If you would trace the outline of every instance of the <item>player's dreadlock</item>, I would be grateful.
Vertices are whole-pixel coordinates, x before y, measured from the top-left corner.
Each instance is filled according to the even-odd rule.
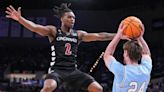
[[[73,11],[69,8],[71,4],[72,3],[66,4],[68,3],[63,3],[59,6],[61,7],[55,6],[54,5],[53,12],[54,10],[54,15],[59,18],[61,18],[64,14],[64,13],[68,12],[72,12]]]

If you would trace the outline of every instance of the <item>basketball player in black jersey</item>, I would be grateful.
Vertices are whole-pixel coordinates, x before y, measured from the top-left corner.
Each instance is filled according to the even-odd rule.
[[[72,87],[76,89],[84,89],[89,91],[90,92],[103,92],[103,90],[100,84],[95,81],[91,76],[80,71],[76,68],[76,59],[78,43],[81,41],[87,42],[94,41],[101,41],[112,40],[115,34],[111,33],[88,33],[84,31],[80,30],[76,30],[72,29],[74,25],[75,21],[75,16],[72,10],[68,8],[70,6],[66,4],[61,4],[61,6],[59,7],[54,8],[55,15],[61,20],[61,27],[59,28],[50,25],[46,26],[41,26],[43,25],[36,24],[31,21],[28,20],[21,16],[21,10],[20,6],[17,11],[11,6],[7,7],[6,13],[7,13],[6,17],[9,18],[13,19],[17,21],[25,27],[31,31],[39,34],[42,36],[48,36],[50,42],[52,46],[51,48],[52,50],[52,59],[51,66],[49,70],[49,74],[46,77],[43,88],[42,88],[41,92],[51,92],[61,85],[62,83],[68,86]]]

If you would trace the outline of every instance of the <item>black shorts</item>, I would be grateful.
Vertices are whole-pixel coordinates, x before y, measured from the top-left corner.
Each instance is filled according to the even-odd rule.
[[[87,90],[89,85],[93,82],[95,81],[93,77],[88,74],[85,73],[80,71],[81,70],[76,69],[72,71],[69,70],[65,71],[67,70],[63,70],[55,69],[53,73],[47,74],[46,78],[44,79],[52,79],[56,80],[58,87],[62,84],[67,86],[65,87],[74,88],[72,89],[82,90],[80,89],[84,90]]]

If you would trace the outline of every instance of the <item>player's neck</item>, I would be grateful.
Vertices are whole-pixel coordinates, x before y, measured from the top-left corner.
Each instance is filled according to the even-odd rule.
[[[61,29],[64,33],[69,34],[71,32],[71,28],[63,26],[61,26]]]
[[[126,65],[138,65],[138,62],[135,60],[131,60],[130,58],[126,58],[125,61]]]
[[[131,65],[138,65],[138,63],[132,62],[131,61]]]
[[[128,65],[138,65],[137,61],[132,60],[127,60],[129,61],[125,63]]]

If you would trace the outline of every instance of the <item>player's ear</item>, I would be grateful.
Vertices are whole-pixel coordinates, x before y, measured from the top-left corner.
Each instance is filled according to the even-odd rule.
[[[126,50],[124,50],[124,54],[126,58],[128,55],[128,51]]]

